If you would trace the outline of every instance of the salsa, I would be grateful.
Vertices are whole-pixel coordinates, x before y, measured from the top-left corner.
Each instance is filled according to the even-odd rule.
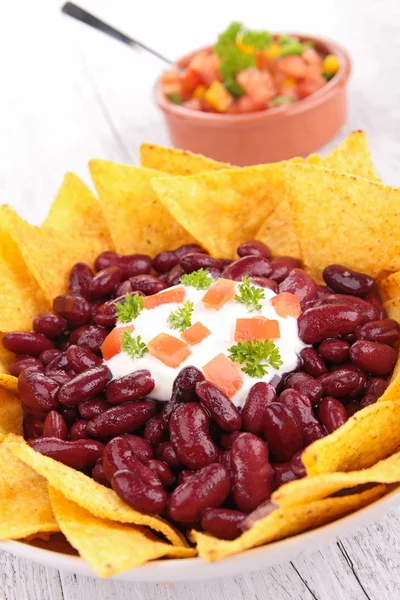
[[[300,40],[297,36],[291,35],[274,36],[267,31],[256,31],[245,29],[241,23],[234,22],[219,36],[217,42],[209,49],[196,52],[184,69],[175,67],[163,74],[162,87],[165,95],[171,102],[196,111],[229,114],[241,114],[269,109],[296,102],[309,96],[323,87],[339,70],[339,61],[336,55],[330,54],[326,55],[316,48],[311,40]]]

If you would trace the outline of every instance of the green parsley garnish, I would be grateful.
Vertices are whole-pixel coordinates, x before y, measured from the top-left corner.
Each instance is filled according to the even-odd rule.
[[[280,51],[279,57],[285,57],[289,56],[300,55],[301,56],[304,50],[304,47],[302,43],[298,41],[293,41],[283,46],[281,52]]]
[[[128,354],[131,359],[137,358],[141,358],[149,351],[146,345],[142,340],[141,336],[133,337],[129,331],[125,331],[121,339],[121,347],[124,352]]]
[[[221,57],[224,53],[227,47],[233,46],[236,42],[237,35],[242,31],[243,27],[242,23],[238,22],[232,22],[225,31],[220,34],[214,47],[216,54]]]
[[[199,290],[203,290],[208,289],[213,282],[213,279],[209,273],[206,269],[202,268],[189,274],[185,274],[181,276],[180,281],[183,285],[193,287]]]
[[[123,302],[119,303],[116,303],[116,316],[118,320],[122,323],[126,323],[130,322],[138,316],[144,307],[144,302],[143,297],[138,294],[132,295],[127,293]]]
[[[242,277],[242,283],[238,285],[239,290],[239,294],[235,294],[235,300],[240,303],[245,304],[249,311],[249,312],[253,312],[255,310],[260,311],[261,307],[260,300],[265,299],[265,294],[263,289],[251,285],[250,278],[246,277]]]
[[[182,100],[181,96],[177,93],[172,93],[167,96],[169,100],[175,104],[179,105],[182,104]]]
[[[239,83],[237,82],[232,78],[227,79],[222,82],[224,86],[227,90],[233,97],[238,98],[244,95],[245,94],[245,90],[241,87]]]
[[[261,378],[268,373],[268,368],[271,367],[278,369],[282,366],[283,362],[281,358],[279,350],[275,343],[271,340],[264,341],[255,339],[251,341],[242,341],[228,349],[230,359],[243,365],[240,369],[252,377]]]
[[[241,51],[238,47],[234,45],[225,49],[223,56],[220,57],[221,61],[219,69],[221,75],[224,80],[235,77],[238,73],[247,68],[255,65],[255,58],[253,54],[247,54]]]
[[[271,45],[273,39],[271,34],[267,31],[254,31],[248,30],[243,33],[243,44],[251,46],[255,48],[255,50],[259,51],[263,50]]]
[[[193,302],[188,300],[181,306],[175,311],[170,313],[167,321],[172,329],[176,329],[182,332],[192,325],[191,318],[194,308]]]

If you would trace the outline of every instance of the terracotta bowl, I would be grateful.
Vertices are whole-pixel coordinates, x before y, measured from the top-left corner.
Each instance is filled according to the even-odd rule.
[[[316,48],[324,53],[332,53],[338,56],[340,64],[339,72],[321,89],[310,96],[294,104],[242,115],[227,115],[194,111],[175,104],[166,99],[162,91],[160,77],[156,83],[154,89],[154,99],[164,115],[172,143],[177,147],[240,166],[272,162],[310,154],[332,139],[346,120],[347,112],[347,83],[351,70],[351,62],[348,52],[336,43],[312,36],[299,35],[300,39],[313,41]],[[185,67],[198,50],[186,55],[177,61],[178,65]]]

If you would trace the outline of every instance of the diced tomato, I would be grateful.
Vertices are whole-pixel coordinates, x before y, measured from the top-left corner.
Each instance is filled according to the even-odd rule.
[[[296,79],[300,79],[305,77],[307,73],[307,62],[300,56],[294,55],[280,58],[277,62],[276,68],[279,72]]]
[[[192,110],[198,111],[202,111],[202,103],[200,99],[194,98],[192,98],[182,103],[182,106]]]
[[[118,327],[112,330],[106,338],[100,348],[104,359],[108,360],[115,355],[120,353],[122,349],[121,346],[121,341],[123,334],[127,331],[134,332],[134,328],[133,324],[128,326]]]
[[[150,354],[168,366],[174,368],[178,367],[191,353],[190,347],[184,342],[175,337],[165,333],[160,333],[150,341],[147,345]]]
[[[271,299],[271,303],[274,307],[279,316],[284,317],[291,316],[297,318],[300,316],[301,312],[300,299],[296,295],[286,292],[282,292]]]
[[[271,74],[267,71],[262,71],[255,67],[249,67],[238,74],[237,79],[238,83],[241,85],[259,108],[266,108],[266,102],[276,94],[276,88]]]
[[[187,94],[192,95],[197,86],[198,86],[203,82],[198,72],[193,69],[188,68],[183,75],[181,80],[182,88],[182,92]]]
[[[167,96],[171,94],[181,93],[181,87],[180,74],[176,67],[165,72],[162,76],[161,80],[164,93]]]
[[[236,342],[245,341],[250,341],[255,339],[262,340],[266,340],[275,339],[280,337],[280,331],[279,322],[276,320],[271,320],[264,317],[254,317],[252,318],[239,318],[236,320],[235,339]]]
[[[323,87],[327,83],[324,77],[320,75],[320,76],[314,79],[305,79],[298,84],[297,90],[298,98],[302,99],[309,96],[317,91]]]
[[[222,278],[219,278],[213,283],[202,298],[202,302],[209,308],[213,308],[218,310],[224,306],[228,301],[232,299],[235,294],[236,283],[235,281]]]
[[[150,309],[154,308],[163,304],[176,303],[184,302],[183,301],[186,295],[186,292],[183,286],[174,287],[150,296],[144,297],[144,306],[146,309]]]
[[[164,95],[169,96],[173,94],[180,94],[181,92],[181,85],[178,81],[174,83],[164,83],[163,86]]]
[[[255,57],[256,61],[256,65],[258,69],[263,70],[267,70],[270,64],[271,60],[267,54],[263,51],[258,51],[260,52],[257,52]]]
[[[219,65],[220,61],[218,57],[215,53],[211,53],[207,51],[205,51],[197,54],[193,57],[190,63],[189,67],[197,72],[200,76],[202,82],[208,86],[212,85],[213,81],[220,81],[221,77],[219,71]]]
[[[211,334],[210,330],[200,322],[196,322],[182,333],[181,336],[184,341],[191,345],[195,345],[199,343]]]
[[[235,112],[240,114],[244,114],[252,112],[255,112],[261,109],[259,106],[250,96],[244,95],[237,100],[237,106]]]
[[[243,385],[243,378],[241,374],[240,367],[236,365],[221,352],[205,365],[203,367],[203,371],[207,379],[215,384],[227,394],[229,398],[232,398]]]

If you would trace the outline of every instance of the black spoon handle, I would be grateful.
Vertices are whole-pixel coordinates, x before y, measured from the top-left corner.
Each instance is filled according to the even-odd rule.
[[[152,54],[170,65],[174,63],[156,51],[150,48],[144,44],[130,37],[101,20],[78,6],[71,2],[66,2],[63,6],[61,10],[63,13],[80,21],[96,29],[133,48],[140,48]]]

